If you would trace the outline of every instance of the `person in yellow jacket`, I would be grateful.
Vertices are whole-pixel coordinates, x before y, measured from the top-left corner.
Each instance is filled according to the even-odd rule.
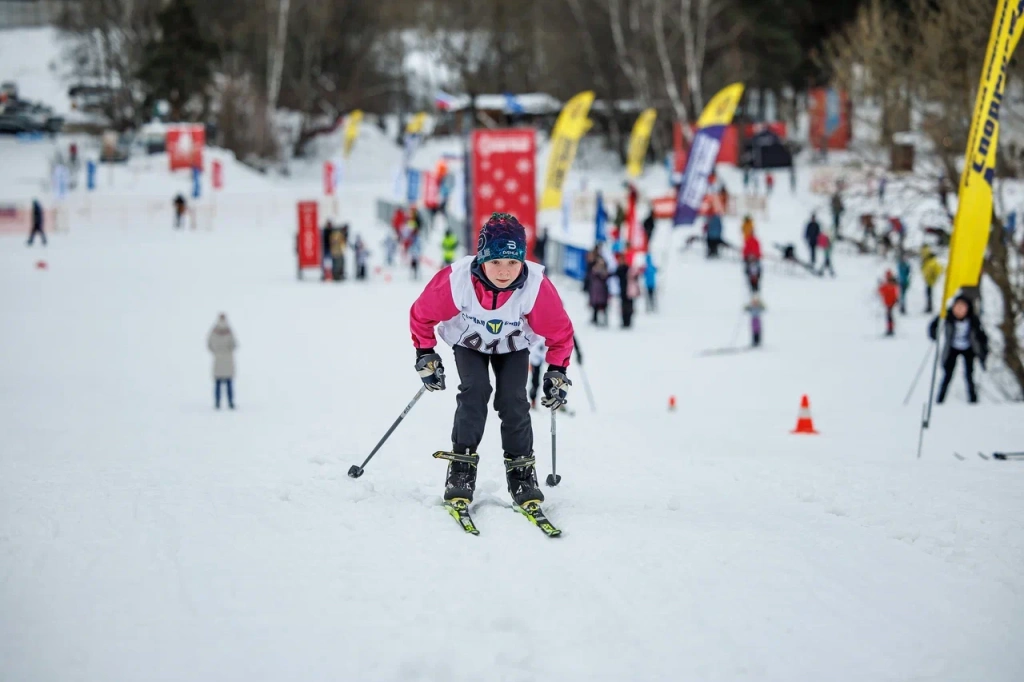
[[[929,246],[926,245],[921,248],[921,264],[920,268],[925,283],[926,299],[926,313],[933,313],[933,306],[932,289],[942,275],[945,269],[943,265],[937,258]]]
[[[754,234],[754,224],[751,216],[748,214],[744,216],[743,221],[741,226],[742,234],[744,241]]]
[[[442,242],[442,254],[445,266],[451,265],[455,259],[456,250],[459,245],[459,240],[450,228],[446,230],[446,232]]]

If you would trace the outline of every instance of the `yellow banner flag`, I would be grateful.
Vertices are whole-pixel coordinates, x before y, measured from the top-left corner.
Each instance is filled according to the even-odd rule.
[[[363,117],[363,112],[357,109],[351,112],[347,118],[344,134],[344,145],[343,154],[346,159],[349,156],[355,141],[358,135],[358,131]]]
[[[713,126],[727,126],[731,123],[744,91],[744,83],[734,83],[723,88],[706,104],[697,122],[697,129]]]
[[[631,135],[627,159],[627,175],[631,178],[637,178],[642,172],[653,128],[658,112],[653,108],[648,108],[639,115],[634,125]]]
[[[407,124],[405,131],[408,134],[420,134],[423,130],[426,120],[427,114],[424,112],[419,112],[413,116]]]
[[[595,96],[593,91],[584,91],[573,97],[563,108],[557,120],[551,136],[551,145],[540,206],[541,210],[561,207],[562,199],[562,186],[575,157],[579,141],[593,123],[587,118]]]
[[[1005,91],[1007,66],[1024,31],[1024,0],[999,0],[994,17],[970,130],[964,165],[960,181],[958,207],[951,240],[949,260],[940,315],[945,317],[947,304],[961,287],[972,287],[978,285],[991,226],[993,202],[993,186],[999,130],[999,115]]]

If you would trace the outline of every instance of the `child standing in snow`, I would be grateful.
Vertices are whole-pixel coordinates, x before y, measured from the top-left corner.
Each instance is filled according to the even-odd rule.
[[[750,314],[751,320],[751,334],[753,347],[759,347],[761,343],[762,326],[761,317],[765,309],[759,297],[755,294],[745,309]]]
[[[653,261],[652,254],[648,252],[645,258],[644,278],[646,293],[646,310],[653,313],[656,309],[656,297],[657,275],[658,270]]]
[[[821,269],[818,274],[823,277],[827,269],[831,277],[836,277],[832,264],[831,257],[833,245],[832,239],[827,232],[821,231],[818,237],[818,247],[822,250],[824,257],[824,261]]]
[[[367,268],[369,252],[360,236],[357,236],[354,246],[357,270],[356,275],[356,280],[365,280],[367,276]]]
[[[566,373],[573,346],[573,326],[553,285],[544,275],[544,267],[526,261],[526,230],[513,215],[494,213],[480,232],[476,256],[465,256],[436,274],[410,309],[410,324],[417,357],[415,368],[428,391],[445,390],[445,376],[441,358],[436,352],[435,325],[442,339],[452,346],[459,376],[459,390],[452,434],[452,452],[436,453],[437,457],[449,460],[444,498],[454,509],[464,511],[473,498],[479,458],[476,450],[482,438],[492,389],[488,368],[495,373],[495,407],[499,415],[508,489],[516,505],[526,508],[545,499],[538,485],[533,458],[533,434],[525,379],[529,368],[530,346],[543,338],[548,346],[541,404],[555,411],[566,402],[569,382]]]
[[[886,315],[887,327],[886,336],[894,336],[894,323],[893,310],[899,299],[899,291],[895,276],[890,269],[886,273],[884,282],[880,284],[878,291],[886,310]]]
[[[897,267],[897,275],[900,293],[900,300],[899,305],[901,314],[906,316],[906,293],[909,287],[911,276],[911,268],[902,250],[900,252]]]

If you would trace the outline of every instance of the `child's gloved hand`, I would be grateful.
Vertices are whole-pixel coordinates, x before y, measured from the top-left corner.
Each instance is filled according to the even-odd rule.
[[[428,391],[432,391],[445,390],[445,375],[441,357],[430,350],[425,352],[419,351],[415,366],[416,370]]]
[[[558,409],[567,402],[567,388],[573,384],[564,373],[564,368],[559,368],[554,366],[550,366],[543,378],[543,389],[544,397],[541,401],[542,405],[553,410]]]

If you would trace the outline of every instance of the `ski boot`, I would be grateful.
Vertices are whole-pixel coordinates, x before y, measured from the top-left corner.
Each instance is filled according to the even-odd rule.
[[[508,489],[516,505],[522,506],[529,502],[544,502],[544,496],[538,484],[535,468],[535,459],[532,454],[527,456],[517,457],[505,453],[505,464]]]
[[[454,446],[452,452],[439,451],[433,454],[434,458],[449,460],[446,478],[444,501],[459,500],[464,500],[467,506],[472,501],[476,482],[478,468],[479,456],[471,452],[470,448]]]

